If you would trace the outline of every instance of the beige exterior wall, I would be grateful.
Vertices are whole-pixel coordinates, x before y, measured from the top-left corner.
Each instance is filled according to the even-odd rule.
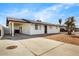
[[[48,34],[53,33],[59,33],[60,32],[60,28],[56,26],[47,26],[47,32]]]
[[[22,27],[22,32],[23,34],[27,34],[30,35],[31,28],[31,24],[29,23],[25,23],[21,25]]]
[[[35,29],[35,24],[31,24],[31,28],[30,33],[31,35],[40,34],[44,34],[44,25],[40,25],[39,23],[38,28],[38,30]]]
[[[8,27],[10,30],[10,35],[12,32],[12,25],[10,21]]]
[[[39,26],[38,30],[35,30],[35,24],[31,24],[30,34],[32,35],[39,34],[45,34],[45,29],[44,25],[38,25]],[[50,26],[47,26],[47,34],[55,33],[59,33],[60,32],[60,28],[55,26],[51,26],[51,29]],[[39,27],[41,26],[41,28]]]
[[[15,29],[19,30],[20,25],[16,26],[18,25],[15,25],[14,28]]]
[[[38,29],[36,31],[35,26],[35,24],[29,23],[22,23],[20,24],[19,22],[20,25],[15,25],[15,22],[14,24],[14,29],[19,29],[19,27],[22,27],[22,29],[21,33],[31,35],[41,34],[45,34],[45,27],[44,26],[46,25],[42,25],[38,24]],[[48,26],[47,24],[47,34],[55,33],[59,33],[60,32],[60,28],[55,26]],[[12,25],[13,24],[9,23],[10,32],[12,32]],[[17,24],[18,24],[18,23],[17,23]]]

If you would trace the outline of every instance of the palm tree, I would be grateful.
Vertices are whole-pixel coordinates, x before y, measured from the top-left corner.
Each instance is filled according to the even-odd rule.
[[[62,20],[62,19],[59,19],[59,23],[61,26]]]
[[[72,33],[75,29],[75,20],[73,16],[71,17],[69,17],[65,23],[67,27],[66,27],[69,35],[73,34]]]

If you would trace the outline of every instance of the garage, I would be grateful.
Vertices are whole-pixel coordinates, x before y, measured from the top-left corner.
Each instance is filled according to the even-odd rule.
[[[20,30],[14,30],[15,33],[20,33]]]

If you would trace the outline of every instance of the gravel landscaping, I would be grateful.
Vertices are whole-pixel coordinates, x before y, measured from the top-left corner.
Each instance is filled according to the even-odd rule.
[[[52,40],[54,40],[61,41],[67,43],[76,44],[74,45],[79,45],[79,36],[77,35],[72,35],[62,34],[58,34],[56,35],[52,35],[44,37]]]

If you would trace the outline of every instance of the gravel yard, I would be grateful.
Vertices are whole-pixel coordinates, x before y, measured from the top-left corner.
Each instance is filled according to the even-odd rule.
[[[52,40],[62,41],[62,42],[74,44],[79,45],[79,36],[77,35],[72,35],[63,34],[59,34],[55,35],[52,35],[44,37]]]

